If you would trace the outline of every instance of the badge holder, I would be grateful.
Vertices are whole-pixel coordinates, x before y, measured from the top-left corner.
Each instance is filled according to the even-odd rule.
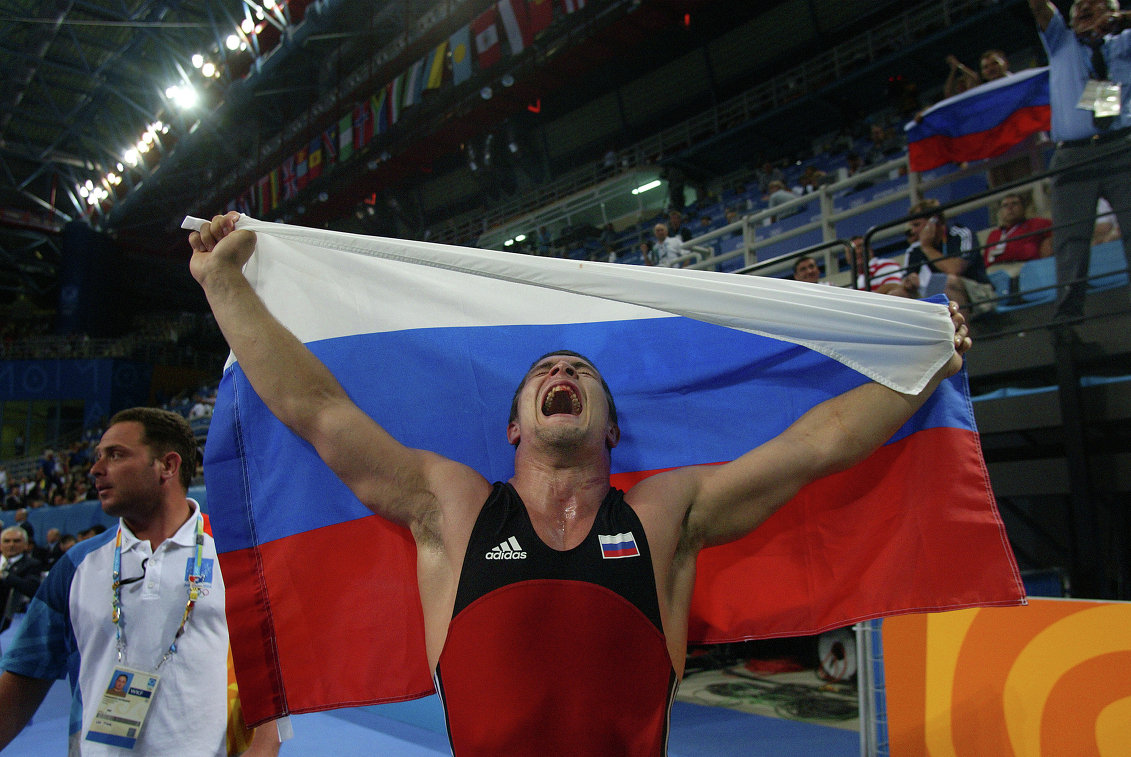
[[[97,708],[96,713],[86,737],[87,740],[131,750],[137,742],[157,689],[161,677],[153,672],[120,666],[114,668],[113,674]]]
[[[1096,118],[1113,117],[1119,116],[1121,111],[1121,84],[1117,82],[1105,81],[1090,79],[1085,86],[1077,107],[1085,110],[1092,111]]]

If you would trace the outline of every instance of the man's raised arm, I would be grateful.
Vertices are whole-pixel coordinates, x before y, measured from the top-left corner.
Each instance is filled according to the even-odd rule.
[[[198,232],[192,232],[188,239],[194,251],[190,264],[191,273],[201,285],[224,336],[255,391],[279,420],[314,446],[320,456],[366,506],[395,523],[413,527],[425,514],[437,512],[437,498],[462,500],[466,495],[481,503],[489,486],[483,478],[464,466],[429,452],[407,448],[397,441],[356,406],[330,371],[270,313],[241,271],[255,249],[256,237],[252,231],[235,229],[238,212],[215,217]]]
[[[942,380],[961,370],[962,356],[972,345],[965,322],[955,303],[949,305],[955,329],[955,352],[950,361],[938,371],[923,391],[916,395],[905,395],[876,383],[865,384],[815,406],[775,438],[726,465],[686,468],[641,481],[640,488],[656,484],[675,496],[687,509],[669,516],[683,519],[682,545],[695,549],[724,543],[744,537],[812,481],[849,468],[862,461],[887,441],[926,401]]]
[[[1042,31],[1046,29],[1054,14],[1054,6],[1046,0],[1029,0],[1029,6],[1037,23]]]

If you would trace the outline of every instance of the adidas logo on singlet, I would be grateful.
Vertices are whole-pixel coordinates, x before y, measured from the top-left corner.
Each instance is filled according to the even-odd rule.
[[[522,550],[516,538],[512,536],[486,553],[485,557],[489,560],[505,560],[526,559],[527,553]]]

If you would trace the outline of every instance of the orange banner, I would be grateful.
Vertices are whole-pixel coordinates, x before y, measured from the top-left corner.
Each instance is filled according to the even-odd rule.
[[[1131,603],[1072,600],[1032,599],[1028,606],[978,609],[890,618],[882,624],[890,747],[892,757],[1010,757],[1126,757],[1131,756]]]

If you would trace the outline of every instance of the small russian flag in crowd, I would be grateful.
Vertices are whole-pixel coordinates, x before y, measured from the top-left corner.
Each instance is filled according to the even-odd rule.
[[[948,163],[980,160],[1003,154],[1033,133],[1049,130],[1051,120],[1048,67],[1027,70],[978,86],[940,102],[925,111],[915,120],[906,124],[910,170],[926,171]]]
[[[598,538],[602,549],[602,558],[607,559],[613,559],[639,556],[639,551],[632,532],[611,535],[598,534]]]
[[[548,258],[287,226],[241,217],[236,226],[257,232],[257,248],[244,272],[271,312],[325,363],[359,405],[401,443],[467,464],[493,482],[513,476],[514,450],[506,440],[507,413],[515,387],[535,358],[551,349],[573,349],[595,361],[615,396],[622,435],[612,454],[611,485],[625,490],[652,473],[681,466],[727,462],[773,438],[812,406],[872,379],[902,393],[917,393],[953,353],[953,328],[945,305],[759,277]],[[208,436],[205,461],[208,502],[226,587],[230,636],[246,718],[253,724],[282,714],[406,699],[431,693],[412,536],[366,509],[314,452],[271,414],[234,360],[225,370]],[[810,485],[747,538],[700,552],[688,633],[692,644],[815,633],[879,615],[1020,602],[1024,592],[989,486],[965,379],[963,372],[947,380],[887,445],[857,467]],[[607,558],[642,553],[635,534],[613,534],[602,547]],[[334,554],[335,578],[328,586],[324,571],[295,571],[311,555]]]

